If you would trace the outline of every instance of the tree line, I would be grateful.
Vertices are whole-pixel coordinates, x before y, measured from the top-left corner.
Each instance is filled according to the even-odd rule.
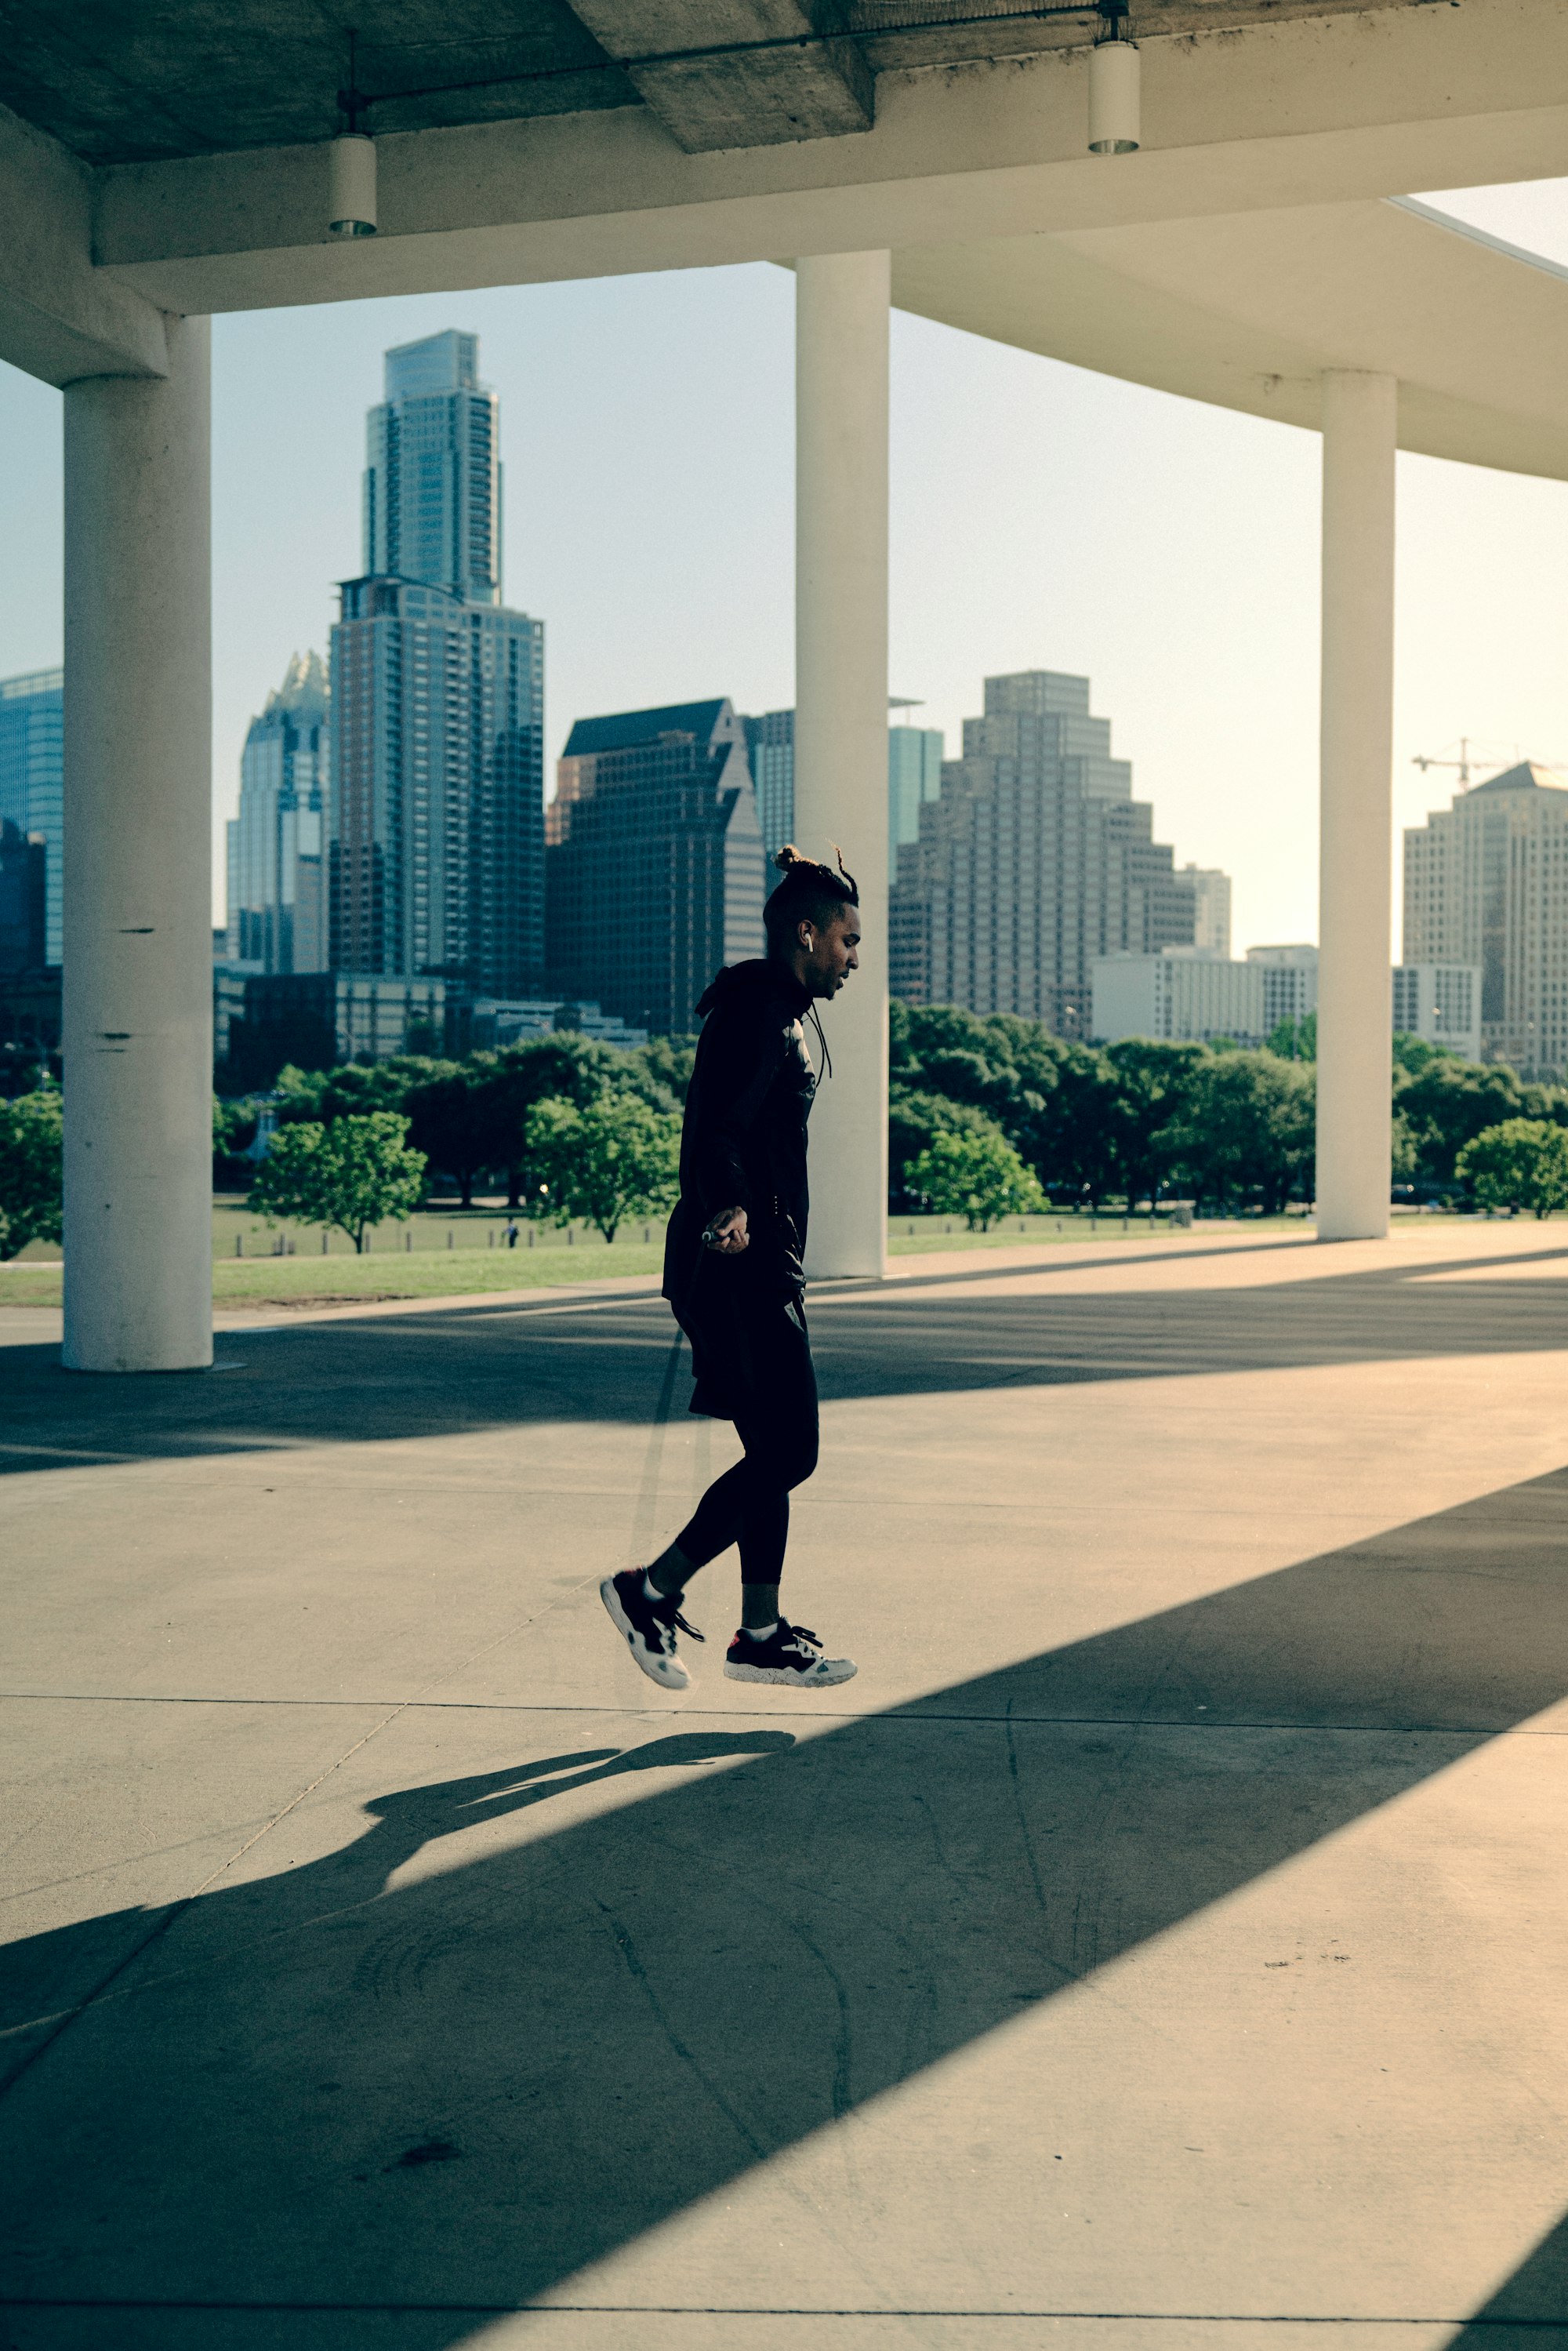
[[[1274,1212],[1313,1198],[1315,1022],[1286,1023],[1262,1050],[1133,1040],[1104,1047],[1066,1041],[1023,1017],[893,1005],[890,1028],[889,1204],[893,1212],[962,1215],[974,1226],[1049,1205],[1134,1209],[1179,1196],[1210,1210]],[[259,1168],[242,1156],[256,1134],[259,1099],[214,1100],[214,1176],[247,1188],[263,1212],[341,1225],[361,1244],[368,1224],[408,1213],[434,1188],[449,1186],[467,1207],[481,1186],[502,1186],[511,1212],[549,1221],[586,1220],[611,1236],[627,1217],[662,1213],[674,1196],[680,1116],[696,1040],[668,1037],[625,1053],[567,1031],[456,1061],[420,1055],[311,1071],[285,1068],[271,1096],[280,1132]],[[1394,1182],[1418,1202],[1545,1212],[1568,1205],[1568,1087],[1523,1081],[1507,1066],[1476,1064],[1419,1039],[1396,1037],[1393,1081]],[[0,1104],[0,1259],[60,1234],[61,1092],[47,1077],[34,1092]]]

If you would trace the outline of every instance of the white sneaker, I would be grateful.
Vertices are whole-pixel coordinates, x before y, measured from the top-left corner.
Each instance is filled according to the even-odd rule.
[[[817,1635],[781,1619],[768,1635],[758,1638],[742,1628],[737,1631],[727,1651],[724,1672],[727,1678],[799,1687],[818,1687],[843,1683],[856,1676],[857,1665],[846,1658],[825,1658]]]
[[[677,1654],[675,1635],[678,1630],[701,1642],[705,1636],[680,1614],[678,1602],[671,1598],[655,1603],[648,1600],[643,1570],[636,1567],[601,1581],[600,1596],[613,1624],[625,1637],[633,1658],[643,1673],[664,1688],[683,1691],[691,1686],[691,1676]]]

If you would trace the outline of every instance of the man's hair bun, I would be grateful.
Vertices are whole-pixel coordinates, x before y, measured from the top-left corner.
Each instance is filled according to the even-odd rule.
[[[843,864],[841,851],[833,843],[837,869],[806,856],[791,842],[779,850],[772,862],[782,877],[765,904],[764,919],[770,945],[784,943],[802,920],[821,925],[845,905],[859,905],[858,884]]]

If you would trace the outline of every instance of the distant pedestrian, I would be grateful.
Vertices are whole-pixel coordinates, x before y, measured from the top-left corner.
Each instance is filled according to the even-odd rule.
[[[517,1247],[519,1235],[519,1229],[515,1219],[509,1219],[506,1228],[506,1245],[509,1249]]]
[[[808,1120],[817,1082],[801,1023],[820,1001],[831,1000],[857,966],[862,921],[854,878],[785,848],[775,860],[782,877],[765,905],[768,956],[721,970],[695,1008],[704,1021],[688,1092],[680,1158],[680,1196],[668,1225],[663,1290],[693,1347],[693,1413],[733,1420],[745,1455],[710,1485],[687,1524],[653,1563],[604,1579],[600,1595],[642,1671],[668,1689],[687,1688],[691,1676],[677,1652],[676,1633],[704,1638],[679,1612],[688,1577],[734,1543],[740,1549],[741,1624],[729,1645],[724,1670],[727,1677],[803,1688],[844,1682],[857,1670],[848,1658],[827,1658],[816,1635],[781,1617],[779,1598],[792,1489],[811,1475],[818,1458],[818,1395],[804,1311]]]

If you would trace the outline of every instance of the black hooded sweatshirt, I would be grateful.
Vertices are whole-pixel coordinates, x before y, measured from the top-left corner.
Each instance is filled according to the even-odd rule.
[[[755,1293],[789,1297],[803,1290],[808,1214],[807,1127],[816,1081],[800,1023],[812,998],[782,961],[757,959],[722,969],[695,1007],[704,1022],[686,1101],[680,1158],[680,1196],[667,1228],[664,1293],[680,1310],[690,1301],[698,1270],[706,1258]],[[717,1259],[703,1247],[702,1233],[713,1215],[737,1206],[747,1211],[748,1248],[735,1258]]]

